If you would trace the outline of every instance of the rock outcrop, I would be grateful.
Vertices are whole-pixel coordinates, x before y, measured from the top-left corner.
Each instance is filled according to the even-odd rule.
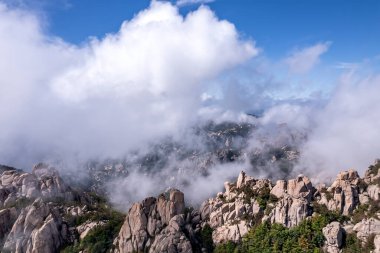
[[[343,243],[343,237],[344,231],[341,226],[339,222],[332,222],[322,229],[323,233],[323,234],[326,240],[325,243],[325,251],[328,253],[339,253]]]
[[[12,227],[17,217],[17,212],[16,208],[10,208],[6,209],[0,210],[0,241],[2,241],[4,237],[8,234]],[[2,244],[1,242],[0,246],[0,248]]]
[[[62,244],[66,239],[67,227],[62,221],[62,213],[46,203],[52,200],[60,200],[62,203],[73,200],[74,195],[70,187],[65,184],[55,169],[44,164],[35,165],[31,173],[24,172],[10,167],[1,166],[0,185],[0,247],[3,246],[5,251],[16,252],[55,252]]]
[[[357,233],[357,237],[361,240],[363,241],[367,241],[368,237],[371,235],[380,235],[380,220],[373,218],[368,218],[370,219],[365,219],[358,223],[353,227],[353,230]]]
[[[270,181],[266,179],[255,179],[252,177],[246,175],[245,172],[241,172],[238,177],[236,184],[232,184],[228,182],[225,183],[225,193],[218,193],[218,197],[209,199],[202,204],[200,208],[200,212],[203,225],[207,223],[213,230],[212,236],[215,243],[221,243],[229,241],[240,241],[243,236],[247,233],[252,225],[252,220],[256,218],[256,219],[260,220],[264,211],[267,199],[263,199],[260,207],[260,195],[265,195],[265,198],[269,197],[272,186]]]
[[[350,171],[345,171],[338,174],[337,178],[330,187],[320,192],[320,197],[318,202],[323,205],[326,205],[328,209],[332,211],[336,211],[344,215],[348,215],[352,214],[355,209],[360,203],[360,191],[359,184],[362,182],[357,172],[353,170],[348,170]],[[362,201],[365,202],[366,201],[364,195],[362,195]]]
[[[292,179],[287,181],[281,180],[278,181],[271,191],[271,194],[275,195],[279,199],[275,205],[273,209],[268,215],[264,217],[264,220],[268,220],[272,223],[278,223],[282,224],[287,227],[292,227],[297,225],[303,220],[307,217],[311,215],[310,205],[315,189],[312,185],[311,181],[306,177],[300,175],[296,179]]]
[[[13,225],[11,230],[4,243],[4,251],[15,252],[28,252],[32,253],[47,252],[56,252],[65,240],[68,233],[67,227],[63,222],[58,212],[47,204],[43,203],[41,199],[38,199],[31,205],[23,209]]]
[[[376,235],[374,239],[374,247],[375,245],[374,253],[380,253],[380,235]]]
[[[183,193],[174,189],[166,193],[162,194],[157,198],[150,197],[144,200],[140,203],[135,203],[128,212],[119,234],[114,243],[116,247],[115,252],[193,252],[189,237],[194,233],[190,221],[192,217],[189,212],[185,218],[185,206]]]
[[[29,199],[33,200],[39,197],[46,199],[53,198],[60,198],[66,201],[71,201],[73,198],[73,194],[70,188],[63,181],[59,175],[57,170],[44,164],[38,164],[33,167],[32,173],[28,173],[14,169],[8,169],[3,172],[0,177],[0,208],[15,205],[22,199]]]
[[[84,239],[88,234],[90,231],[99,226],[104,226],[105,224],[105,222],[101,221],[89,221],[76,227],[77,232],[79,233],[79,237],[80,239]]]
[[[125,216],[119,213],[116,224],[120,224],[124,221],[117,236],[112,236],[113,244],[112,252],[147,252],[151,253],[166,252],[175,253],[208,252],[210,248],[205,246],[203,232],[207,230],[208,240],[215,245],[223,244],[229,242],[241,243],[242,239],[253,227],[263,222],[278,223],[288,228],[295,227],[306,219],[313,222],[315,218],[327,219],[330,223],[321,230],[325,239],[324,250],[330,253],[339,253],[344,245],[345,235],[355,236],[365,245],[374,237],[375,252],[380,252],[380,161],[370,168],[364,178],[360,178],[357,172],[353,170],[341,172],[331,186],[319,185],[315,188],[309,179],[302,175],[290,180],[278,180],[274,185],[269,179],[256,179],[241,171],[235,183],[225,182],[225,191],[203,202],[197,211],[186,207],[184,194],[178,190],[172,189],[156,197],[149,197],[138,203],[133,204]],[[108,205],[100,200],[93,205],[89,202],[78,200],[79,195],[63,182],[55,169],[43,164],[38,164],[30,174],[7,167],[0,167],[0,244],[5,252],[58,252],[62,245],[85,242],[84,237],[94,234],[88,232],[99,226],[110,227],[107,219],[96,213],[108,210]],[[323,246],[321,241],[318,247]]]

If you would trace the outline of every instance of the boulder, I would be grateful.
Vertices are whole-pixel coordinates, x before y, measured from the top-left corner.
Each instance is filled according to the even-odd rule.
[[[79,236],[81,240],[84,239],[91,230],[99,226],[102,226],[106,224],[104,221],[86,221],[85,223],[80,225],[76,227],[76,229],[79,234]]]
[[[325,241],[325,245],[324,247],[327,253],[339,253],[342,246],[343,241],[343,237],[344,231],[339,223],[340,222],[332,222],[322,229],[323,234],[326,240]]]
[[[224,243],[230,241],[239,242],[244,235],[248,233],[250,227],[247,223],[246,221],[240,221],[236,224],[226,224],[218,227],[213,231],[212,236],[213,242],[217,244]]]
[[[366,242],[369,236],[373,234],[376,235],[380,235],[380,220],[374,218],[370,218],[368,219],[364,219],[360,222],[356,224],[355,225],[353,229],[357,234],[357,237],[362,241]]]

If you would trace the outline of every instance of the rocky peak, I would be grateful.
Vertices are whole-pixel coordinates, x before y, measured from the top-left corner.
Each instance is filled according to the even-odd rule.
[[[257,182],[256,181],[253,177],[247,176],[245,172],[243,171],[241,171],[237,179],[236,186],[238,189],[243,187],[244,186],[248,186],[253,185]]]
[[[151,197],[144,200],[140,203],[133,204],[126,216],[125,221],[121,229],[119,234],[114,243],[116,247],[115,252],[169,252],[169,248],[174,252],[191,252],[190,234],[194,234],[192,226],[187,226],[192,217],[187,218],[184,214],[185,209],[184,194],[176,189],[172,189],[167,192],[160,195],[156,198]]]
[[[380,159],[376,159],[373,164],[369,166],[368,170],[365,172],[364,181],[368,184],[374,184],[379,182],[380,174]]]
[[[61,198],[67,201],[73,200],[73,194],[70,188],[64,183],[57,170],[44,164],[39,164],[33,167],[32,173],[27,173],[19,170],[11,169],[5,170],[0,177],[0,206],[10,206],[15,204],[19,200],[23,198],[33,200],[39,197],[46,198]]]
[[[375,236],[376,253],[380,251],[380,186],[377,181],[380,165],[377,161],[366,173],[363,181],[355,170],[350,170],[339,173],[331,186],[319,185],[315,188],[308,177],[301,175],[289,180],[278,180],[274,185],[270,180],[254,178],[243,171],[239,174],[235,182],[224,182],[225,191],[203,202],[198,211],[185,207],[185,196],[180,190],[172,189],[155,197],[149,197],[131,206],[126,215],[120,215],[117,224],[122,227],[112,239],[113,243],[112,252],[189,252],[207,252],[202,235],[204,230],[208,231],[211,244],[218,245],[232,241],[237,244],[244,243],[242,239],[250,230],[255,229],[263,222],[278,223],[288,228],[295,229],[305,220],[312,223],[317,218],[326,218],[319,229],[319,240],[325,239],[323,248],[327,252],[340,252],[345,244],[343,235],[354,234],[362,243],[371,242]],[[4,243],[4,251],[19,252],[58,252],[62,245],[76,241],[81,244],[93,229],[110,225],[106,219],[91,220],[104,206],[99,209],[85,201],[88,205],[68,202],[73,193],[60,177],[57,170],[45,164],[38,164],[33,169],[31,174],[13,169],[4,169],[0,176],[0,242]],[[76,224],[70,223],[67,216],[80,220],[87,216],[86,221]],[[19,205],[20,200],[28,200]],[[322,240],[318,247],[323,245]]]
[[[173,217],[178,214],[182,214],[184,212],[185,206],[184,198],[184,194],[178,190],[174,189],[172,189],[168,192],[160,195],[157,200],[157,210],[160,216],[163,223],[163,224],[167,225],[172,217]]]
[[[285,196],[286,195],[288,195],[293,198],[304,198],[310,201],[314,193],[315,189],[312,185],[311,181],[306,177],[302,175],[300,175],[295,179],[291,179],[287,181],[283,180],[278,180],[275,185],[271,190],[271,194],[275,195],[277,198],[281,198]]]
[[[292,227],[297,225],[303,220],[307,217],[311,215],[310,206],[315,190],[310,180],[302,175],[299,175],[297,178],[288,180],[289,181],[281,180],[277,181],[275,186],[271,189],[271,194],[275,196],[279,199],[271,211],[263,219],[272,223],[278,223],[282,224],[287,227]]]
[[[360,204],[359,195],[360,191],[359,187],[361,180],[356,170],[351,170],[340,172],[337,176],[336,180],[332,183],[333,184],[321,193],[320,203],[326,205],[329,210],[335,210],[344,215],[352,214],[353,210]]]
[[[55,168],[43,163],[40,163],[33,166],[32,170],[32,174],[34,174],[38,179],[47,178],[59,177],[59,173],[58,172]]]
[[[17,219],[14,223],[4,243],[4,251],[15,252],[29,252],[33,253],[42,252],[56,252],[66,239],[67,234],[67,226],[62,221],[62,219],[56,209],[45,203],[40,199],[36,199],[33,204],[23,209]]]
[[[354,186],[358,185],[360,178],[357,171],[350,169],[351,170],[341,172],[338,174],[336,179],[331,186],[331,188],[342,187],[348,185],[354,185]]]

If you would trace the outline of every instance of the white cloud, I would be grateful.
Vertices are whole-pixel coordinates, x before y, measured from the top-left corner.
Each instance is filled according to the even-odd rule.
[[[363,78],[349,75],[344,77],[336,89],[326,106],[313,115],[314,121],[316,124],[311,132],[305,145],[301,147],[302,155],[302,165],[310,170],[314,173],[323,173],[333,175],[339,171],[354,168],[358,170],[362,173],[374,159],[380,157],[380,124],[380,104],[378,100],[380,96],[380,75]]]
[[[205,4],[210,3],[216,1],[214,0],[178,0],[176,3],[177,6],[183,6],[197,4]]]
[[[209,8],[202,7],[183,18],[176,7],[168,3],[154,1],[150,7],[124,23],[118,32],[78,47],[44,34],[40,20],[31,13],[8,7],[0,3],[0,96],[0,162],[17,166],[26,166],[44,159],[54,157],[87,159],[93,157],[116,156],[169,134],[174,135],[187,127],[201,116],[218,113],[221,119],[230,119],[241,115],[234,113],[255,103],[276,85],[268,85],[272,78],[261,80],[255,76],[243,76],[244,82],[254,90],[254,100],[245,89],[239,90],[234,81],[226,91],[228,97],[223,100],[224,106],[203,108],[201,99],[211,100],[210,94],[206,96],[210,83],[215,86],[221,74],[245,62],[259,52],[253,42],[240,39],[233,24],[219,20]],[[353,166],[362,171],[372,159],[379,157],[380,143],[380,106],[380,75],[363,78],[355,78],[351,75],[342,80],[324,107],[300,103],[279,103],[264,113],[260,123],[264,125],[288,123],[289,128],[310,134],[301,148],[302,154],[300,168],[310,170],[316,174],[324,170],[334,174],[339,170]],[[286,61],[293,73],[307,73],[318,63],[320,56],[328,50],[330,43],[320,43],[311,47],[295,52]],[[208,188],[209,179],[195,178],[205,195],[218,190],[219,182],[237,173],[241,164],[236,167],[215,168],[210,173],[215,176],[215,188]],[[150,186],[158,181],[148,177],[145,182]],[[149,187],[140,192],[146,194],[156,189]],[[137,181],[129,187],[133,190],[139,185]],[[264,100],[268,107],[273,103]],[[142,175],[137,174],[131,178],[138,178]],[[238,108],[230,114],[230,109]]]
[[[301,74],[306,73],[308,72],[320,62],[320,56],[326,52],[327,52],[331,44],[330,42],[327,42],[323,43],[319,43],[313,46],[301,49],[294,52],[288,57],[285,59],[285,63],[288,65],[289,69],[292,73]]]
[[[357,169],[362,175],[373,160],[380,157],[380,120],[380,105],[378,101],[380,94],[380,75],[371,76],[354,74],[350,71],[336,83],[335,89],[326,101],[320,99],[312,103],[281,103],[265,111],[264,115],[260,120],[262,128],[270,132],[270,124],[287,124],[289,131],[284,135],[294,139],[294,133],[299,133],[307,138],[296,138],[297,142],[289,144],[297,145],[301,155],[295,174],[302,173],[321,181],[334,179],[338,172],[352,168]]]
[[[208,81],[216,77],[221,73],[242,63],[258,53],[252,41],[241,41],[239,35],[232,23],[218,20],[212,11],[206,7],[202,7],[184,17],[179,14],[177,8],[169,3],[153,1],[150,7],[136,15],[132,20],[124,22],[118,33],[108,35],[102,39],[96,39],[79,48],[58,39],[46,36],[41,29],[41,21],[31,13],[8,7],[0,2],[0,86],[0,162],[25,166],[48,157],[78,157],[84,159],[96,156],[116,156],[168,134],[175,134],[195,120],[201,107],[201,95],[207,87]]]

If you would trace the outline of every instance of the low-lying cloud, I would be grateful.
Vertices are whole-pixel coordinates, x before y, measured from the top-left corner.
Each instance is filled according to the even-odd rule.
[[[241,40],[233,24],[223,20],[219,20],[208,7],[202,7],[184,17],[179,14],[177,8],[169,3],[153,1],[148,9],[142,11],[129,21],[125,21],[117,34],[109,34],[101,39],[94,39],[80,47],[69,44],[58,38],[53,38],[44,34],[40,20],[32,14],[16,9],[10,9],[4,4],[0,4],[0,48],[2,56],[0,60],[0,74],[1,88],[0,117],[2,121],[0,128],[0,162],[26,167],[37,160],[53,157],[65,158],[69,157],[82,160],[98,157],[119,156],[130,150],[141,146],[154,139],[161,138],[167,135],[175,135],[195,120],[202,105],[201,95],[207,88],[208,82],[222,73],[246,61],[258,53],[253,41]]]
[[[190,146],[202,145],[188,130],[201,121],[213,120],[219,122],[226,120],[249,121],[246,113],[254,111],[259,117],[255,119],[256,129],[247,144],[247,151],[265,149],[265,142],[298,147],[300,158],[294,172],[314,176],[332,177],[340,170],[354,167],[362,173],[369,163],[380,155],[380,102],[380,76],[375,74],[371,76],[350,72],[337,81],[332,93],[325,97],[311,97],[300,98],[271,96],[276,89],[286,90],[294,87],[268,66],[262,71],[252,67],[251,59],[257,55],[259,51],[253,40],[242,39],[234,25],[225,20],[220,20],[208,7],[202,6],[185,16],[179,14],[178,6],[197,1],[178,1],[177,5],[153,0],[149,8],[140,12],[132,19],[123,23],[117,33],[107,35],[103,38],[93,38],[79,46],[68,43],[59,38],[46,35],[43,22],[33,13],[6,5],[0,2],[0,163],[27,168],[40,161],[62,160],[70,166],[93,159],[118,158],[168,136]],[[206,174],[186,172],[173,175],[183,167],[192,168],[193,164],[183,164],[174,158],[168,167],[153,175],[132,170],[126,180],[121,179],[111,182],[109,189],[113,190],[113,202],[118,203],[130,203],[170,186],[182,187],[191,201],[196,202],[220,190],[224,181],[237,175],[240,170],[250,168],[249,156],[229,164],[214,163]],[[325,42],[293,52],[289,57],[274,64],[284,66],[295,75],[312,73],[332,43]],[[271,166],[260,171],[252,170],[258,176],[274,175],[279,167]],[[229,71],[242,67],[229,76]],[[195,193],[192,189],[198,189],[202,194]]]
[[[312,116],[315,123],[306,143],[300,147],[302,154],[301,158],[302,166],[309,169],[314,174],[325,174],[330,175],[339,171],[353,168],[359,170],[362,174],[371,162],[380,156],[380,105],[378,102],[380,95],[380,76],[376,75],[363,78],[356,75],[344,75],[325,107]]]

